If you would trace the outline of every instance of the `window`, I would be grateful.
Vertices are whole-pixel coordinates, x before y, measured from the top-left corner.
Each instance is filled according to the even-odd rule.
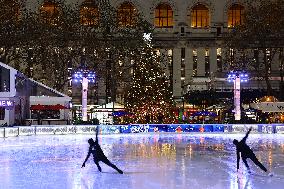
[[[221,48],[217,48],[217,72],[222,72],[222,49]]]
[[[196,28],[205,28],[209,27],[209,10],[205,5],[199,4],[194,7],[193,8],[191,12],[191,27]]]
[[[42,17],[43,22],[54,25],[58,25],[57,24],[59,20],[60,14],[60,9],[58,3],[53,2],[49,1],[45,1],[47,2],[44,2],[40,9],[41,19]]]
[[[10,70],[0,66],[0,92],[10,92]]]
[[[161,4],[157,6],[155,10],[155,26],[158,27],[173,27],[173,12],[170,6],[166,4]]]
[[[228,12],[228,27],[233,27],[237,25],[239,25],[243,23],[243,19],[244,7],[240,5],[236,4],[235,4],[231,6]]]
[[[205,54],[205,76],[208,77],[210,76],[210,62],[209,55],[209,51],[210,50],[206,49]]]
[[[193,71],[192,76],[197,76],[197,49],[194,49],[193,52]]]
[[[127,27],[131,27],[135,26],[137,17],[137,12],[135,8],[132,4],[128,2],[125,2],[119,6],[117,13],[118,19],[118,25],[120,26]]]
[[[4,107],[0,107],[0,120],[4,120],[5,118],[5,108]]]
[[[185,75],[185,48],[181,48],[181,77],[183,77],[184,79]]]
[[[95,4],[94,1],[86,1],[81,5],[80,10],[80,16],[81,24],[87,26],[98,26],[99,22],[99,12],[98,8]]]

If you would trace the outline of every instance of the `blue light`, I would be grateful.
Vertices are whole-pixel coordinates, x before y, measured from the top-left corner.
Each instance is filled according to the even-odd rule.
[[[83,80],[83,76],[84,77],[87,79],[88,79],[89,82],[95,83],[95,76],[96,76],[94,72],[93,71],[81,70],[83,71],[78,71],[73,74],[73,78],[72,78],[74,82],[81,82],[82,84]]]
[[[228,75],[227,80],[230,82],[234,82],[236,78],[240,78],[240,82],[247,82],[248,80],[248,74],[243,71],[234,71],[236,72],[231,71]]]

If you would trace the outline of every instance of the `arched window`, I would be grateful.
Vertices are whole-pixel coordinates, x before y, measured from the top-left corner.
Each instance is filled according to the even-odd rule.
[[[209,27],[210,18],[209,17],[209,10],[205,5],[199,4],[195,6],[194,6],[191,12],[191,27],[196,28],[205,28]]]
[[[41,17],[44,22],[49,24],[56,25],[58,25],[57,24],[59,20],[60,15],[60,11],[59,4],[55,2],[51,1],[45,1],[41,7],[40,10]]]
[[[88,26],[98,26],[99,22],[99,12],[98,7],[94,2],[93,0],[87,0],[81,5],[80,10],[80,16],[81,24]]]
[[[173,11],[171,7],[167,4],[161,4],[157,6],[155,10],[155,26],[158,27],[173,27]]]
[[[233,27],[237,25],[239,25],[243,23],[243,19],[244,7],[238,4],[235,4],[231,6],[228,12],[228,27]]]
[[[127,2],[123,2],[118,9],[117,14],[118,24],[119,26],[130,27],[134,26],[136,23],[137,15],[137,11],[134,6],[131,3]]]

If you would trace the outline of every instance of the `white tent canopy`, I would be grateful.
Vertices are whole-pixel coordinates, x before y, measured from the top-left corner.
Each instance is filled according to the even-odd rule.
[[[112,109],[116,110],[120,110],[124,109],[124,106],[120,104],[115,102],[111,102],[111,103],[106,104],[98,106],[99,107],[95,107],[97,108],[93,110],[96,111],[104,109],[106,111],[112,111]]]
[[[255,109],[260,110],[263,112],[284,112],[284,102],[261,102],[259,103],[252,103],[251,102],[250,107]]]

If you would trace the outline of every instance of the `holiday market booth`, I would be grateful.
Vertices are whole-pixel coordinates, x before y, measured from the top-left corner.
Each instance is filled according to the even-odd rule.
[[[107,104],[99,106],[93,109],[92,114],[92,118],[94,118],[98,119],[100,124],[114,124],[114,117],[119,117],[119,115],[123,112],[124,108],[123,104],[115,103],[112,102]]]
[[[71,117],[69,114],[69,105],[71,98],[43,84],[26,77],[21,73],[15,69],[11,67],[0,62],[0,126],[28,125],[37,124],[69,124]]]

